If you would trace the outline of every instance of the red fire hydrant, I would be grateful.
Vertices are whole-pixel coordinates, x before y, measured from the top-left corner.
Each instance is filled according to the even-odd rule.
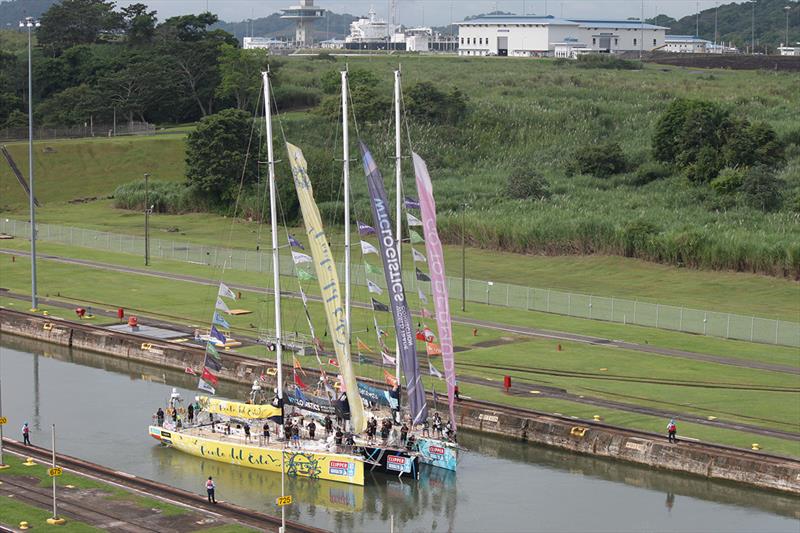
[[[85,316],[86,312],[86,310],[85,309],[81,307],[77,307],[75,310],[75,312],[79,319],[81,319]]]
[[[511,377],[507,375],[504,378],[503,386],[505,390],[506,393],[508,393],[511,387]]]
[[[125,315],[124,310],[125,309],[120,307],[117,311],[118,320],[121,322],[123,321]]]
[[[138,318],[135,316],[130,316],[128,319],[128,325],[131,329],[135,329],[138,328]]]

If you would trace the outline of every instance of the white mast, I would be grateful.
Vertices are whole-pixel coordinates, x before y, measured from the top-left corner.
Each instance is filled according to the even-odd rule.
[[[395,129],[395,149],[396,197],[396,239],[398,259],[398,265],[401,266],[402,262],[401,246],[402,234],[402,222],[401,218],[402,208],[402,195],[401,150],[401,115],[400,110],[401,72],[399,66],[398,70],[394,71]],[[396,339],[396,378],[398,383],[400,383],[400,353],[399,338]]]
[[[270,197],[271,226],[272,234],[272,251],[275,315],[275,343],[277,371],[277,393],[279,399],[283,400],[282,361],[281,307],[279,261],[278,232],[276,198],[275,171],[273,147],[271,111],[271,105],[269,72],[262,72],[264,91],[266,134],[266,140],[268,155],[268,162]]]
[[[341,74],[342,106],[343,148],[343,169],[344,203],[344,219],[345,267],[345,321],[347,329],[347,339],[349,345],[351,342],[351,247],[350,224],[350,175],[349,166],[350,162],[349,155],[348,96],[348,73],[345,69]]]

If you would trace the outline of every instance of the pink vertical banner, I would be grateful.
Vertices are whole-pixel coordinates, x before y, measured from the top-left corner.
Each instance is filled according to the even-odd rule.
[[[444,367],[451,423],[456,429],[456,420],[454,409],[455,370],[451,318],[449,308],[449,298],[445,275],[445,268],[442,247],[436,224],[436,210],[431,181],[425,161],[417,153],[412,154],[425,238],[425,246],[428,257],[429,274],[431,279],[431,290],[434,300],[436,321],[438,326],[440,343]]]

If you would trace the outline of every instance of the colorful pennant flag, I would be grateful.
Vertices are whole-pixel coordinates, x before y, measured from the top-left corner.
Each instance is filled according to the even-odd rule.
[[[299,288],[300,292],[301,298],[303,302],[304,306],[307,306],[307,299],[306,295],[302,289],[303,288]]]
[[[356,221],[357,226],[359,234],[363,236],[377,233],[374,228],[360,221]]]
[[[441,373],[433,364],[429,362],[429,371],[430,375],[436,376],[438,379],[442,379],[443,377]]]
[[[424,293],[421,288],[418,288],[418,296],[421,302],[427,304],[428,302],[426,295]]]
[[[382,350],[381,352],[382,358],[382,364],[387,365],[395,366],[397,361],[396,358],[397,357],[393,357],[387,353],[388,352]]]
[[[218,310],[220,310],[226,313],[229,313],[229,309],[225,302],[219,297],[217,297],[215,307]]]
[[[407,220],[408,226],[422,226],[422,221],[413,215],[407,212],[406,217],[407,215]]]
[[[359,338],[357,338],[357,346],[358,350],[361,350],[365,351],[369,353],[374,353],[374,351],[365,343]]]
[[[311,281],[315,279],[314,275],[311,273],[303,269],[299,268],[297,270],[297,276],[299,280],[304,281]]]
[[[230,329],[230,325],[221,314],[217,311],[215,311],[213,317],[212,321],[213,323],[221,326],[226,329]]]
[[[190,367],[186,367],[184,372],[187,374],[194,375],[196,376],[197,375],[195,371]]]
[[[374,311],[389,312],[390,310],[388,306],[372,298],[372,306]]]
[[[216,359],[213,357],[207,356],[204,362],[204,366],[216,372],[222,371],[222,366],[218,359]]]
[[[297,358],[297,357],[293,355],[293,367],[295,370],[299,370],[304,376],[305,374],[300,362]]]
[[[333,358],[331,358],[328,360],[328,364],[335,367],[339,367],[339,364],[337,360]]]
[[[383,274],[383,271],[378,267],[371,265],[368,261],[364,261],[366,273],[371,274],[379,275]]]
[[[375,254],[379,254],[379,252],[377,248],[368,242],[362,240],[360,241],[361,249],[363,254],[373,253]]]
[[[216,347],[213,342],[208,342],[206,345],[206,354],[217,360],[220,360],[220,356],[218,351],[217,351]]]
[[[371,293],[380,294],[384,293],[381,287],[375,283],[369,280],[367,280],[368,291]]]
[[[203,381],[210,382],[215,387],[218,383],[218,379],[209,369],[204,367],[203,372],[201,378]]]
[[[219,341],[224,345],[227,341],[226,337],[214,326],[212,325],[210,332],[210,336],[213,338],[217,339]]]
[[[226,297],[231,299],[235,299],[235,293],[223,283],[221,282],[219,286],[218,292],[218,296],[221,296]]]
[[[427,340],[423,331],[419,330],[417,330],[415,336],[416,339],[420,341],[426,342]]]
[[[390,373],[385,369],[383,371],[384,375],[384,379],[386,383],[392,387],[396,387],[397,385],[397,380],[395,376]]]
[[[429,356],[440,356],[442,353],[440,345],[434,342],[428,341],[426,345],[426,351]]]
[[[430,282],[431,280],[429,276],[421,271],[419,268],[415,269],[417,282],[418,281],[425,282]]]
[[[209,393],[213,395],[215,394],[215,388],[202,379],[200,379],[198,383],[198,389],[202,390]]]
[[[427,260],[425,256],[420,252],[413,248],[412,249],[412,256],[414,261],[416,262],[420,262],[427,263]]]
[[[427,342],[432,342],[435,340],[435,336],[433,332],[429,327],[425,326],[423,330],[423,333]]]
[[[301,389],[303,389],[303,390],[307,388],[306,384],[301,380],[300,376],[296,373],[294,373],[294,381],[297,386]]]
[[[406,196],[404,199],[404,204],[406,209],[420,209],[420,205],[419,201],[410,196]]]
[[[296,247],[302,250],[304,250],[305,249],[303,245],[293,236],[290,233],[288,236],[288,241],[290,246],[292,247]]]
[[[425,243],[423,238],[419,233],[414,230],[409,230],[410,238],[410,242],[413,244]]]
[[[310,263],[314,261],[311,256],[292,250],[291,253],[294,264]]]

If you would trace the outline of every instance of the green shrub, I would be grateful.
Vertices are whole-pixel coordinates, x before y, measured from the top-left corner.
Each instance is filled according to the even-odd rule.
[[[574,155],[574,161],[571,166],[576,172],[601,178],[605,178],[625,171],[627,166],[627,160],[623,151],[619,143],[613,142],[604,143],[586,146],[579,148]]]
[[[733,194],[739,191],[744,181],[747,171],[742,168],[724,168],[719,174],[710,184],[711,188],[720,194],[727,195]]]
[[[781,137],[781,142],[784,146],[793,145],[800,147],[800,127],[797,127],[785,133]]]
[[[776,177],[773,170],[765,166],[754,167],[745,175],[740,190],[744,193],[747,203],[753,207],[765,211],[773,211],[779,209],[782,203],[783,195],[784,182]]]
[[[585,54],[579,56],[576,62],[577,68],[593,68],[604,69],[627,70],[641,70],[643,67],[641,62],[622,59],[610,54]]]
[[[124,184],[117,187],[114,192],[114,207],[144,212],[146,203],[151,205],[153,212],[159,213],[176,214],[199,211],[203,211],[207,208],[191,188],[184,183],[154,180],[149,180],[147,188],[143,179]]]
[[[775,166],[782,162],[784,157],[784,147],[774,130],[766,124],[762,123],[751,124],[746,121],[738,121],[733,123],[724,140],[724,145],[722,149],[722,157],[726,165],[730,167],[763,165]]]
[[[656,225],[649,221],[640,219],[628,222],[623,228],[621,232],[621,238],[623,249],[623,255],[626,257],[637,257],[639,253],[647,248],[652,237],[658,234],[660,230]]]
[[[274,94],[275,104],[279,110],[283,111],[292,109],[313,107],[319,104],[320,100],[322,99],[322,95],[318,90],[310,88],[289,84],[281,84],[275,87]]]
[[[550,196],[549,184],[547,180],[532,169],[522,167],[515,169],[509,174],[506,185],[506,194],[509,198],[518,199],[536,199],[543,200]]]
[[[465,118],[467,110],[467,98],[458,88],[454,88],[448,93],[438,89],[432,82],[422,82],[413,86],[408,92],[408,100],[406,106],[407,112],[415,117],[432,123],[447,124],[457,124]]]
[[[628,181],[631,185],[642,186],[657,180],[665,178],[670,176],[672,172],[669,166],[656,162],[648,162],[639,166],[636,170],[633,175]]]

